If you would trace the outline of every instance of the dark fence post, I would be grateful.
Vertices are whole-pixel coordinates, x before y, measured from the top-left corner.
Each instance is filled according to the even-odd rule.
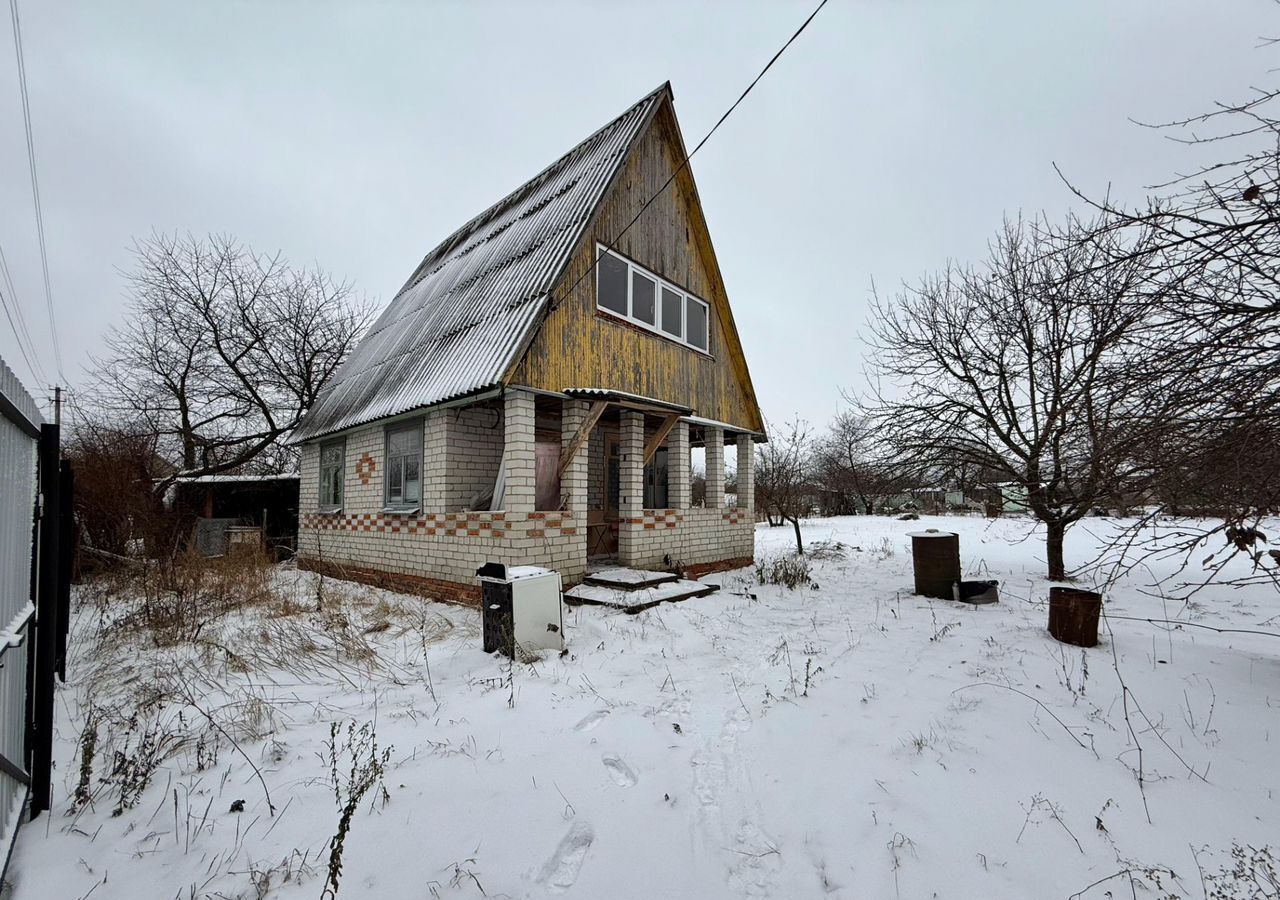
[[[58,641],[60,579],[62,568],[59,561],[61,546],[60,523],[62,506],[59,426],[46,424],[41,427],[39,447],[40,520],[38,550],[38,586],[37,593],[32,694],[32,739],[30,770],[31,785],[30,812],[33,819],[51,806],[51,785],[55,675]]]
[[[57,587],[56,649],[55,658],[58,677],[64,684],[66,679],[66,652],[70,618],[70,591],[77,539],[73,509],[74,487],[74,476],[70,460],[60,460],[59,476],[60,480],[59,489],[58,525],[59,545],[59,571]]]

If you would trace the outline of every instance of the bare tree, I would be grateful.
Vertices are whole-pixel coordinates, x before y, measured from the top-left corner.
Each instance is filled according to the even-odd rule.
[[[1280,551],[1264,551],[1263,517],[1280,509],[1280,455],[1273,450],[1280,430],[1280,88],[1255,88],[1243,101],[1219,103],[1202,115],[1153,126],[1170,139],[1211,153],[1213,161],[1185,175],[1151,186],[1148,199],[1132,207],[1072,190],[1100,210],[1116,228],[1142,228],[1152,235],[1150,264],[1179,289],[1165,294],[1160,305],[1162,352],[1150,354],[1150,365],[1164,373],[1163,390],[1177,398],[1177,413],[1169,417],[1144,452],[1146,488],[1159,505],[1134,527],[1139,531],[1160,513],[1214,515],[1218,520],[1179,524],[1185,562],[1200,561],[1203,545],[1216,536],[1230,552],[1216,554],[1195,580],[1201,585],[1218,576],[1232,556],[1244,555],[1252,559],[1254,575],[1280,583]],[[1113,260],[1116,265],[1130,265],[1133,252],[1120,247]],[[1269,38],[1262,45],[1270,49],[1278,42]]]
[[[911,475],[886,452],[874,423],[861,410],[851,409],[840,413],[834,418],[827,434],[814,442],[812,479],[830,499],[837,514],[863,513],[871,516],[891,497],[909,486]]]
[[[95,362],[93,403],[97,415],[131,432],[155,435],[159,452],[172,455],[183,474],[216,474],[252,465],[274,471],[292,463],[291,453],[279,444],[314,401],[323,383],[341,364],[368,322],[368,308],[353,301],[351,286],[319,271],[291,269],[281,256],[263,257],[230,238],[155,235],[135,244],[135,266],[129,277],[131,304],[126,321],[108,335],[109,355]]]
[[[812,446],[812,436],[808,425],[797,419],[783,429],[770,429],[770,441],[758,446],[755,473],[755,498],[757,507],[763,509],[772,524],[775,518],[780,525],[783,521],[793,524],[798,554],[804,555],[804,548],[799,520],[810,512],[813,487],[809,480]]]
[[[888,301],[876,300],[876,368],[882,383],[872,422],[898,456],[935,471],[963,464],[1024,487],[1030,512],[1046,526],[1047,575],[1056,581],[1066,578],[1062,541],[1068,528],[1093,509],[1111,482],[1126,475],[1141,430],[1133,422],[1154,420],[1156,410],[1137,408],[1132,385],[1141,368],[1136,337],[1143,331],[1148,305],[1134,300],[1153,289],[1144,254],[1135,251],[1128,265],[1114,265],[1124,233],[1073,222],[1061,230],[1009,221],[991,245],[988,260],[978,268],[951,268]]]

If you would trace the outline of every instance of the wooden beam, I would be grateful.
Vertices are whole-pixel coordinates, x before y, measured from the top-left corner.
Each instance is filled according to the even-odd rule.
[[[592,403],[586,417],[580,425],[567,447],[562,448],[558,469],[558,474],[562,476],[578,453],[588,440],[591,432],[609,404],[605,401],[597,401]]]
[[[645,447],[643,463],[647,466],[680,418],[676,413],[667,416],[654,434],[650,438]]]

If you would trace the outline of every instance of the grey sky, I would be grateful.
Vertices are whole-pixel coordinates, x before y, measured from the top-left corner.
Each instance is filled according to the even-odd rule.
[[[121,317],[131,239],[154,230],[231,233],[254,247],[349,278],[379,304],[385,303],[431,246],[664,80],[671,80],[687,144],[693,145],[817,2],[422,4],[399,3],[76,3],[24,0],[21,10],[53,290],[67,376],[74,386],[107,327]],[[1256,49],[1259,35],[1280,32],[1280,10],[1268,0],[946,0],[833,0],[694,161],[693,168],[765,416],[825,422],[840,404],[839,389],[860,385],[864,325],[872,280],[885,289],[954,258],[977,257],[1005,212],[1064,211],[1071,200],[1050,165],[1056,161],[1085,187],[1137,197],[1143,185],[1191,165],[1189,152],[1130,122],[1194,114],[1266,80],[1276,52]],[[54,369],[43,298],[11,35],[0,40],[0,238],[45,369]],[[0,320],[0,353],[34,391],[43,387],[25,367],[6,323]]]

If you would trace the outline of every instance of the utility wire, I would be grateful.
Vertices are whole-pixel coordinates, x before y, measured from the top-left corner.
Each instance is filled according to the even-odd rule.
[[[692,151],[687,154],[672,174],[618,234],[609,242],[604,243],[607,249],[615,251],[615,245],[636,223],[644,213],[666,190],[689,164],[693,157],[737,108],[783,54],[808,26],[829,0],[822,0],[817,6],[760,71],[741,94],[697,144]],[[559,303],[567,298],[585,278],[593,272],[598,265],[601,255],[597,255],[590,265],[561,296]],[[554,302],[549,305],[554,309],[559,302]]]
[[[28,369],[32,375],[44,381],[44,377],[37,370],[27,349],[22,340],[10,309],[10,305],[3,290],[0,290],[0,302],[10,326],[14,333],[20,353],[25,361]]]
[[[35,150],[22,42],[18,0],[10,0],[11,16],[28,155],[30,176],[35,213],[38,241],[41,259],[46,305],[57,373],[65,384],[60,345],[54,313],[40,193],[39,188]]]
[[[47,382],[47,375],[41,365],[22,312],[22,307],[12,280],[2,246],[0,246],[0,291],[0,298],[3,302],[4,310],[22,355],[26,361],[30,373],[41,383]],[[6,291],[13,304],[3,298]]]

